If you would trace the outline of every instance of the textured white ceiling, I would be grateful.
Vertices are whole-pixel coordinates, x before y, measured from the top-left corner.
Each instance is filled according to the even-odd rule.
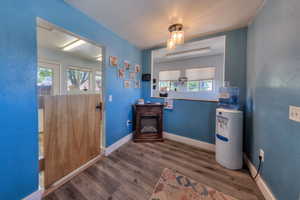
[[[149,48],[164,43],[168,37],[167,27],[171,24],[178,21],[183,23],[186,34],[186,38],[191,38],[210,33],[233,29],[246,26],[256,14],[257,10],[262,4],[264,0],[83,0],[64,0],[83,12],[133,44],[140,48]]]

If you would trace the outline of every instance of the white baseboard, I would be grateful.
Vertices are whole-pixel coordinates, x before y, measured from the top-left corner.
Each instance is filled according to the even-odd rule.
[[[215,152],[215,144],[211,144],[206,142],[204,142],[197,140],[177,135],[172,133],[164,132],[164,138],[172,140],[186,144],[196,147]]]
[[[107,156],[112,153],[112,152],[116,150],[123,145],[132,139],[132,133],[131,133],[126,136],[122,138],[116,142],[105,149],[105,156]]]
[[[263,179],[260,175],[258,175],[255,181],[258,187],[262,193],[266,200],[276,200],[275,196],[274,195]],[[249,169],[250,173],[252,176],[252,177],[256,175],[257,171],[256,167],[253,164],[245,154],[244,155],[244,160]]]
[[[38,190],[35,192],[24,198],[23,200],[41,200],[42,198],[42,196],[44,191],[45,190],[42,189]]]

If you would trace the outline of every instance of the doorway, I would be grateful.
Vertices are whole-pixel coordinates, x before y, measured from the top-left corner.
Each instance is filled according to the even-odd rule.
[[[101,156],[104,145],[105,147],[104,133],[103,84],[103,69],[104,47],[86,39],[58,27],[42,19],[37,19],[37,26],[38,61],[37,70],[37,89],[39,105],[38,109],[39,131],[39,153],[40,175],[40,186],[46,190],[78,169],[86,165],[91,161]]]

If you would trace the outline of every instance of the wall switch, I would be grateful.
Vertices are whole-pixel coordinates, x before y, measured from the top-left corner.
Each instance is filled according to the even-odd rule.
[[[109,102],[112,102],[112,95],[109,95]]]
[[[289,119],[295,121],[300,122],[300,107],[293,106],[289,106]]]
[[[264,162],[264,153],[263,149],[260,149],[259,151],[259,155],[262,159],[262,162]]]

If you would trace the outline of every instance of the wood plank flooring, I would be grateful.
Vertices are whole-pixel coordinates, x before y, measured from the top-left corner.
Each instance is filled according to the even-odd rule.
[[[163,143],[136,143],[130,142],[126,144],[106,158],[100,161],[77,176],[57,190],[43,199],[46,200],[149,200],[155,186],[164,168],[172,168],[189,177],[197,181],[205,184],[217,190],[242,200],[264,200],[262,195],[246,169],[236,171],[232,171],[225,169],[215,162],[214,153],[169,140],[167,140]]]

